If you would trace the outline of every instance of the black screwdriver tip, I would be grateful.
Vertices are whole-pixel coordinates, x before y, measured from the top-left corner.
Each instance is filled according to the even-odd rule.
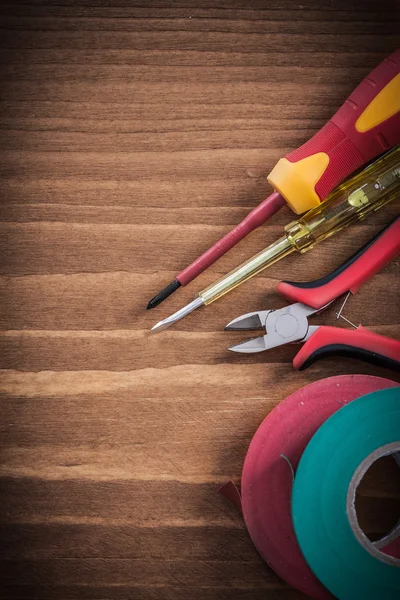
[[[150,301],[147,306],[147,310],[154,308],[164,301],[168,297],[178,289],[181,285],[179,281],[176,279],[166,287],[155,296]]]

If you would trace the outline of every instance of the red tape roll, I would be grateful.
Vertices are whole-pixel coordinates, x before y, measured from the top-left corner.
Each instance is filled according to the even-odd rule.
[[[265,419],[257,431],[250,445],[245,461],[242,476],[242,507],[244,519],[252,540],[261,555],[270,567],[290,585],[317,600],[332,600],[333,596],[329,593],[314,575],[304,559],[296,540],[291,518],[291,496],[294,472],[309,441],[322,424],[342,406],[367,393],[399,385],[393,381],[377,377],[361,375],[345,375],[328,378],[309,385],[295,392],[278,405]]]

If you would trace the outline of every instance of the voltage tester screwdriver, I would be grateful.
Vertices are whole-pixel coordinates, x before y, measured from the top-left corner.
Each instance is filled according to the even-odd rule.
[[[381,154],[400,142],[400,49],[389,56],[364,79],[325,126],[306,143],[280,160],[268,176],[268,180],[275,191],[257,207],[238,225],[177,275],[173,282],[160,292],[148,303],[147,310],[158,305],[181,286],[185,286],[252,231],[261,225],[287,203],[295,213],[300,214],[320,204],[336,186],[349,175]]]
[[[309,211],[299,219],[286,226],[285,233],[281,238],[199,293],[193,301],[169,317],[156,324],[151,330],[155,332],[164,330],[202,305],[208,305],[274,263],[296,250],[303,254],[319,242],[328,238],[352,223],[362,219],[369,214],[399,196],[400,190],[400,146],[398,146],[335,189],[325,201]]]

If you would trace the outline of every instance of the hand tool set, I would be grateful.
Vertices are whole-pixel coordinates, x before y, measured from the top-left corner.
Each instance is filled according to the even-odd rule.
[[[400,386],[391,380],[361,375],[341,375],[316,382],[294,393],[281,403],[267,416],[251,442],[243,469],[241,494],[231,481],[219,490],[241,510],[252,540],[264,560],[289,584],[317,600],[355,600],[398,600],[400,596],[400,523],[379,541],[371,542],[359,526],[355,506],[356,489],[367,470],[379,457],[392,456],[400,468]],[[246,217],[238,226],[177,275],[174,281],[151,300],[147,308],[155,307],[182,285],[186,285],[250,232],[263,223],[286,202],[300,217],[286,226],[282,237],[199,293],[192,302],[153,327],[154,332],[163,330],[201,306],[210,304],[269,266],[295,251],[303,254],[319,243],[398,198],[400,191],[400,50],[397,50],[367,76],[327,124],[305,144],[279,161],[267,179],[276,190]],[[225,330],[260,330],[263,335],[246,340],[228,349],[243,353],[256,353],[288,344],[303,344],[292,361],[295,369],[305,369],[318,360],[336,355],[355,358],[400,372],[400,341],[374,333],[360,325],[353,330],[322,325],[310,325],[308,319],[328,308],[339,296],[352,294],[400,254],[400,216],[331,273],[312,282],[280,281],[276,290],[292,304],[279,309],[249,312],[231,321]]]
[[[325,126],[306,143],[280,160],[269,175],[268,180],[275,189],[273,193],[249,214],[242,222],[176,276],[175,280],[153,298],[148,304],[147,309],[154,308],[180,287],[189,283],[247,235],[266,221],[286,203],[298,214],[302,213],[320,204],[336,186],[352,173],[400,142],[400,50],[397,50],[372,71],[359,85]]]

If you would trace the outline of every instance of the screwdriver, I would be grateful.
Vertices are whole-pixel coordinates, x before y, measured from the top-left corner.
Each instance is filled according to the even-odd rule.
[[[326,125],[307,142],[278,162],[267,178],[275,191],[247,215],[243,221],[177,275],[174,281],[156,295],[147,305],[147,310],[156,307],[181,286],[189,283],[252,231],[261,225],[287,203],[296,214],[300,214],[320,204],[336,186],[352,173],[400,142],[400,48],[387,58],[364,79]]]
[[[153,332],[162,331],[201,306],[210,304],[236,287],[279,260],[295,251],[304,253],[321,241],[328,238],[352,223],[362,219],[397,197],[400,191],[400,146],[398,146],[335,189],[325,201],[285,227],[285,233],[281,238],[199,293],[193,301],[169,317],[159,322],[152,328]]]

